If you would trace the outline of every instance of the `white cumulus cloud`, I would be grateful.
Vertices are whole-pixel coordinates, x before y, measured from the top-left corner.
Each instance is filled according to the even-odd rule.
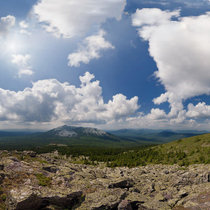
[[[146,25],[161,25],[166,23],[171,20],[171,17],[178,17],[179,15],[179,11],[172,11],[174,12],[167,11],[163,11],[157,8],[151,8],[153,9],[148,8],[144,8],[142,9],[138,9],[137,8],[136,13],[135,12],[132,16],[132,25],[138,27]],[[151,15],[148,15],[149,14]]]
[[[120,19],[126,4],[126,0],[74,0],[41,0],[34,6],[33,10],[39,21],[44,24],[45,29],[49,32],[51,32],[57,36],[62,36],[66,38],[72,37],[76,35],[80,35],[86,32],[92,28],[93,29],[98,27],[109,18]]]
[[[134,26],[138,27],[138,32],[141,37],[149,42],[149,53],[153,58],[157,65],[158,69],[155,73],[156,76],[166,89],[166,93],[164,93],[153,101],[158,104],[168,101],[171,107],[171,111],[170,116],[184,115],[178,112],[182,112],[183,108],[182,102],[186,99],[203,94],[210,94],[210,46],[210,12],[199,16],[179,17],[179,11],[163,11],[159,9],[144,9],[136,11],[132,18],[133,27]],[[176,17],[176,20],[171,18]]]
[[[201,102],[196,105],[191,104],[191,102],[188,106],[188,110],[186,114],[188,116],[186,117],[195,118],[209,118],[210,116],[210,107],[208,104],[207,106],[205,102]]]
[[[119,94],[115,95],[108,103],[104,103],[102,95],[102,89],[100,86],[99,81],[94,80],[94,75],[86,71],[85,75],[80,77],[81,84],[79,88],[68,83],[62,83],[55,79],[41,80],[34,83],[31,88],[26,88],[22,91],[17,92],[3,89],[0,89],[0,121],[10,121],[20,123],[41,123],[45,122],[52,123],[60,122],[62,123],[69,122],[74,124],[77,123],[89,123],[98,124],[103,123],[105,124],[111,121],[117,121],[123,118],[133,115],[139,107],[138,104],[138,97],[134,97],[128,100],[125,95]]]
[[[152,108],[150,113],[146,116],[147,118],[153,120],[166,119],[167,117],[167,116],[164,110],[162,110],[158,108],[154,109],[156,108]]]
[[[138,108],[139,108],[138,103],[138,97],[136,96],[129,100],[128,101],[127,97],[121,94],[116,94],[118,95],[113,96],[113,100],[110,100],[106,106],[106,110],[107,110],[105,113],[106,117],[110,118],[111,119],[118,119],[123,117],[127,117],[130,116],[135,113]]]
[[[105,32],[102,29],[97,35],[93,35],[85,38],[85,39],[81,45],[80,45],[78,50],[76,52],[69,54],[68,58],[69,62],[68,65],[70,66],[79,67],[81,62],[82,63],[88,64],[92,59],[96,59],[100,57],[100,51],[110,49],[114,49],[114,46],[109,42],[104,39]]]

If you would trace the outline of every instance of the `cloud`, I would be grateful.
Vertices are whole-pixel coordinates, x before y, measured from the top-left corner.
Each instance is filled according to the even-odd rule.
[[[136,113],[136,109],[137,111],[139,107],[138,102],[138,97],[136,96],[128,100],[127,97],[121,94],[116,94],[118,95],[113,96],[113,100],[109,100],[108,104],[106,105],[106,109],[107,111],[105,113],[106,117],[110,118],[111,119],[119,119],[121,118],[130,116]]]
[[[35,122],[40,123],[46,122],[51,123],[61,122],[63,123],[67,122],[75,124],[78,123],[103,123],[105,124],[111,121],[117,121],[132,115],[136,112],[139,107],[138,104],[138,97],[134,97],[128,100],[125,95],[119,94],[115,95],[108,103],[104,103],[102,95],[102,89],[100,86],[99,81],[94,80],[94,75],[86,71],[85,75],[80,77],[81,84],[79,88],[68,83],[62,83],[55,79],[41,80],[34,83],[31,88],[26,88],[22,91],[17,92],[3,89],[0,89],[0,121],[8,121],[20,123],[31,123]]]
[[[176,0],[177,3],[180,3],[185,5],[186,7],[191,8],[199,8],[207,6],[209,6],[210,1],[208,0],[192,0],[194,1],[190,0],[186,0],[184,1],[180,0]]]
[[[24,55],[20,54],[14,54],[13,56],[12,63],[14,63],[20,66],[27,66],[29,61],[31,58],[32,57],[28,54]]]
[[[24,75],[26,76],[30,76],[34,74],[34,72],[29,68],[30,69],[24,68],[26,69],[20,69],[18,73],[18,76],[21,77]]]
[[[86,37],[82,44],[76,52],[69,54],[68,58],[69,62],[68,65],[70,66],[79,67],[81,62],[82,63],[88,64],[92,59],[96,59],[100,57],[100,51],[110,49],[114,49],[114,46],[110,43],[104,39],[105,32],[102,30],[100,30],[98,34],[92,36]]]
[[[32,33],[27,30],[23,29],[21,29],[20,32],[20,34],[27,35],[25,36],[30,36],[31,34]]]
[[[169,5],[171,3],[166,0],[142,0],[142,3],[145,4],[159,4],[165,6],[165,5]],[[177,0],[173,0],[175,1]]]
[[[21,77],[24,75],[28,75],[29,76],[33,74],[34,73],[30,64],[31,58],[32,57],[28,54],[23,55],[21,54],[13,54],[12,57],[12,61],[10,61],[18,66],[18,76]]]
[[[171,107],[170,117],[177,117],[183,109],[182,101],[195,96],[206,94],[210,94],[210,46],[210,14],[208,11],[206,14],[198,16],[183,17],[179,17],[179,11],[163,11],[159,9],[143,9],[137,11],[132,17],[132,22],[133,26],[138,27],[138,32],[140,37],[149,42],[149,53],[153,58],[157,65],[158,69],[155,73],[155,75],[164,86],[166,90],[159,98],[154,99],[154,103],[159,104],[168,101]]]
[[[155,108],[152,108],[150,113],[146,116],[147,118],[153,120],[166,119],[167,117],[167,116],[164,110],[162,110],[158,108],[154,109]]]
[[[29,27],[27,23],[25,21],[21,21],[20,23],[19,21],[19,26],[24,29],[27,29]]]
[[[31,34],[32,33],[28,31],[29,25],[26,21],[20,21],[19,23],[20,29],[21,27],[20,33],[25,35],[30,36]]]
[[[179,11],[172,11],[174,12],[167,11],[163,11],[157,8],[151,8],[153,9],[147,8],[143,8],[145,9],[138,9],[137,8],[136,13],[135,12],[132,16],[132,25],[138,27],[149,25],[149,26],[153,25],[161,25],[167,23],[173,17],[178,17],[179,15]],[[148,31],[148,28],[147,29]]]
[[[187,117],[192,118],[209,118],[210,116],[210,107],[208,104],[207,106],[205,102],[201,102],[199,103],[198,104],[194,106],[194,105],[190,103],[189,105],[188,103],[188,110],[186,114]]]
[[[46,31],[51,32],[55,35],[59,37],[61,36],[65,38],[70,38],[74,36],[83,34],[92,29],[98,28],[104,22],[109,18],[114,18],[119,20],[120,19],[126,4],[126,0],[112,0],[114,1],[106,0],[100,0],[102,1],[94,0],[63,0],[59,1],[55,0],[41,0],[34,6],[33,10],[39,21],[39,22],[43,23],[44,27]]]
[[[0,20],[0,36],[6,36],[10,30],[15,24],[16,20],[14,16],[9,15],[5,17],[1,17]]]

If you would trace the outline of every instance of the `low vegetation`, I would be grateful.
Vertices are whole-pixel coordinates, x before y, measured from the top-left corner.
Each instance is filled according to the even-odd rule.
[[[205,135],[196,136],[188,138],[182,139],[169,143],[156,146],[144,146],[132,148],[108,148],[94,147],[64,146],[60,147],[55,145],[46,146],[37,148],[32,148],[38,153],[46,153],[51,152],[57,150],[59,154],[64,155],[71,156],[72,161],[76,163],[90,164],[94,165],[100,162],[105,162],[107,166],[111,167],[122,166],[134,167],[137,166],[142,166],[150,164],[177,164],[181,166],[187,166],[191,164],[210,164],[210,134],[203,134]]]
[[[51,180],[51,179],[43,174],[36,174],[36,177],[38,181],[40,186],[50,186]]]
[[[71,158],[72,163],[89,164],[94,165],[98,164],[102,162],[106,165],[110,167],[123,166],[133,167],[138,166],[142,166],[150,164],[177,164],[181,166],[187,166],[191,164],[210,164],[210,134],[201,135],[182,139],[165,144],[159,145],[146,145],[131,147],[124,147],[124,145],[121,147],[104,147],[98,145],[94,147],[93,145],[85,146],[79,145],[71,146],[73,145],[57,144],[51,144],[40,146],[30,146],[27,148],[23,148],[19,149],[19,147],[15,148],[18,150],[28,149],[36,152],[39,154],[44,153],[48,153],[57,150],[60,155],[64,155]],[[41,175],[37,177],[39,180],[43,180]],[[47,183],[41,181],[39,182],[45,185],[50,181],[47,181]],[[13,149],[14,145],[10,145]]]

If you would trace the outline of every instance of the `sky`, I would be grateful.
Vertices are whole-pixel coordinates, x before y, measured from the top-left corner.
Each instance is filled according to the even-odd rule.
[[[210,0],[73,0],[8,0],[0,2],[0,130],[7,129],[49,129],[65,124],[69,125],[94,127],[102,129],[145,128],[155,129],[210,130]]]

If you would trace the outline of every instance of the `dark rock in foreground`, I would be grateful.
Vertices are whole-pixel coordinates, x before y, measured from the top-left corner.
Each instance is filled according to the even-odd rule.
[[[28,209],[35,210],[45,209],[48,207],[52,205],[54,207],[62,209],[73,208],[80,204],[84,198],[82,195],[82,194],[81,190],[80,192],[76,192],[68,195],[65,197],[57,197],[59,196],[51,197],[40,197],[34,194],[33,194],[25,200],[17,204],[16,209],[17,210],[30,210]]]
[[[130,179],[125,179],[127,180],[124,180],[110,184],[108,187],[109,188],[129,188],[133,187],[134,183],[134,181]]]

